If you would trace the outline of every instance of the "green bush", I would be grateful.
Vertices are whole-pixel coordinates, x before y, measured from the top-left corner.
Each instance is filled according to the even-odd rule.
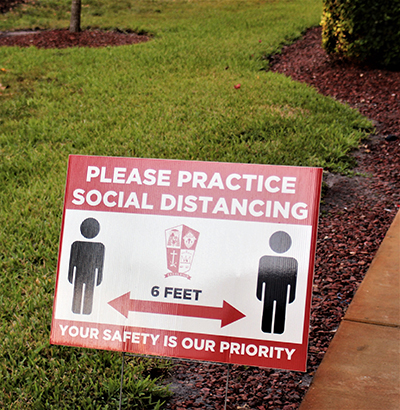
[[[322,43],[325,50],[331,54],[336,54],[351,60],[394,69],[400,69],[400,0],[324,0],[324,6],[322,20]]]

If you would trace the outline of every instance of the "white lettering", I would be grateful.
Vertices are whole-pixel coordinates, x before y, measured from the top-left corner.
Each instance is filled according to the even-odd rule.
[[[175,336],[169,336],[168,341],[168,347],[175,348],[177,345],[177,337]]]
[[[296,350],[297,349],[292,349],[290,352],[288,348],[285,348],[285,351],[288,357],[288,361],[289,359],[290,361],[293,354]]]
[[[178,198],[178,202],[177,209],[179,212],[182,211],[183,203],[183,197],[184,199],[183,195],[179,195]]]
[[[273,201],[266,201],[266,208],[265,215],[266,217],[270,217],[271,216],[272,202]]]
[[[126,179],[126,184],[130,184],[133,182],[137,183],[138,185],[142,185],[141,177],[140,176],[139,172],[137,168],[133,168],[127,180]]]
[[[111,178],[107,178],[106,175],[106,167],[102,167],[101,169],[100,182],[103,183],[111,183],[112,179]]]
[[[123,207],[124,193],[123,191],[120,191],[118,197],[118,207],[122,208]]]
[[[96,339],[96,340],[98,339],[99,331],[97,328],[90,328],[90,339]]]
[[[124,331],[123,334],[123,342],[125,342],[129,339],[131,339],[131,332],[127,331]]]
[[[155,345],[160,336],[161,335],[156,335],[150,334],[152,340],[152,344]],[[172,338],[175,336],[170,337]]]
[[[274,181],[279,182],[280,180],[280,178],[276,176],[269,176],[265,181],[264,186],[265,184],[265,189],[269,192],[274,193],[279,192],[279,187],[275,186],[276,187],[271,187],[271,182]]]
[[[131,192],[124,206],[124,208],[129,208],[129,206],[133,206],[137,209],[140,209],[140,207],[137,195],[135,192]]]
[[[295,194],[295,189],[296,177],[283,177],[282,182],[282,193],[293,194]]]
[[[224,190],[224,187],[220,173],[214,173],[207,187],[207,189],[212,189],[213,187],[217,187],[222,190]]]
[[[117,196],[117,193],[113,191],[109,191],[104,194],[103,199],[104,204],[108,207],[114,207],[117,203],[114,201],[110,202],[109,199],[110,196],[114,196],[113,197]]]
[[[255,208],[255,206],[259,205],[260,206],[264,205],[264,202],[260,200],[255,200],[251,202],[249,206],[249,211],[252,216],[259,217],[263,215],[263,213],[260,209],[260,211],[256,211]]]
[[[191,173],[187,171],[179,171],[178,176],[177,186],[180,187],[182,187],[184,183],[187,183],[191,181],[192,177]]]
[[[110,339],[111,341],[111,330],[109,329],[105,329],[103,332],[103,340],[109,341]]]
[[[262,192],[263,184],[263,177],[264,179],[263,175],[259,175],[258,178],[257,192]]]
[[[276,201],[274,201],[274,205],[273,216],[274,218],[278,218],[278,212],[280,212],[283,217],[287,219],[288,217],[289,219],[290,204],[289,202],[285,202],[285,206],[283,207],[280,202]]]
[[[199,186],[204,189],[206,188],[205,183],[207,179],[208,178],[206,173],[204,172],[194,172],[193,175],[192,187],[195,188],[198,186]]]
[[[78,188],[73,191],[73,195],[74,199],[72,201],[73,204],[78,205],[82,205],[85,201],[84,195],[85,191],[86,190],[80,189]]]
[[[279,347],[275,347],[275,351],[277,351],[277,359],[281,359],[281,352],[284,351],[284,348]]]
[[[68,327],[68,325],[66,325],[64,326],[60,324],[59,327],[60,325],[60,329],[63,337],[64,335],[65,337],[65,333]]]
[[[208,203],[213,201],[213,198],[211,197],[205,197],[201,196],[197,199],[202,202],[202,211],[203,213],[207,213],[208,211]]]
[[[120,184],[124,184],[125,182],[125,178],[126,168],[116,167],[114,168],[113,179],[113,183]]]
[[[210,351],[215,352],[215,341],[211,340],[206,340],[206,345],[205,349],[206,351]]]
[[[274,349],[276,353],[276,359],[280,360],[284,359],[283,351],[287,356],[287,360],[291,360],[294,353],[297,349],[292,349],[290,350],[287,348],[261,345],[251,344],[232,342],[221,341],[219,348],[220,353],[227,352],[231,354],[240,355],[246,355],[251,357],[258,356],[258,357],[273,358],[274,356]],[[188,346],[193,346],[193,341],[189,338],[191,342],[187,341]],[[203,346],[202,344],[197,346]]]
[[[141,208],[144,209],[151,209],[149,210],[153,209],[154,206],[150,204],[147,203],[148,194],[147,193],[143,193],[142,196],[142,204]]]
[[[193,340],[191,338],[187,337],[182,340],[182,347],[185,349],[191,349],[193,346]]]
[[[303,220],[301,219],[306,219],[308,216],[307,204],[300,202],[295,204],[294,204],[291,211],[292,216],[296,219]]]
[[[235,342],[231,342],[230,351],[231,354],[236,354],[240,355],[239,351],[240,347],[240,344]]]
[[[197,205],[195,202],[197,199],[197,197],[192,195],[188,195],[190,196],[185,197],[185,202],[186,206],[183,209],[187,212],[195,212],[197,209]]]
[[[116,340],[120,342],[122,341],[120,332],[118,330],[116,331],[115,332],[111,340],[111,341],[115,341]]]
[[[255,356],[257,354],[258,350],[257,346],[256,346],[252,344],[246,346],[246,354],[249,356]]]
[[[77,326],[71,326],[69,329],[69,334],[71,337],[75,337],[78,336],[79,332],[79,330]]]
[[[83,327],[80,327],[80,337],[83,338],[87,338],[89,335],[89,328],[87,327],[85,328],[85,332]]]
[[[242,204],[240,204],[239,200],[235,198],[232,199],[231,210],[231,215],[236,215],[236,210],[238,210],[241,215],[245,216],[247,213],[247,208],[248,200],[246,199],[243,200]]]
[[[150,186],[155,184],[156,183],[156,179],[155,175],[157,171],[153,169],[146,169],[144,172],[145,181],[144,179],[143,183],[146,185]]]
[[[92,178],[95,178],[99,176],[100,174],[100,170],[98,167],[94,166],[88,166],[87,173],[86,182],[90,182]]]
[[[233,178],[234,179],[240,180],[241,178],[242,177],[238,174],[231,174],[227,177],[226,182],[227,188],[234,191],[240,189],[240,185],[238,184],[233,185],[232,182]]]
[[[160,210],[170,211],[170,210],[174,209],[174,208],[176,204],[176,200],[174,196],[169,194],[162,194],[160,208]]]
[[[219,198],[212,212],[214,214],[215,214],[222,211],[224,214],[229,215],[229,211],[227,206],[225,198]]]
[[[147,343],[147,338],[150,337],[150,334],[142,333],[143,340],[143,344],[146,345]]]
[[[159,170],[158,175],[157,185],[160,186],[170,186],[170,180],[171,170]]]
[[[86,202],[91,206],[96,206],[100,204],[102,197],[101,193],[97,190],[92,190],[88,192],[86,196]],[[92,200],[92,197],[95,196],[95,200]]]
[[[221,353],[229,349],[230,345],[230,343],[223,341],[222,341],[220,345],[220,351]]]
[[[244,174],[242,178],[246,180],[246,191],[251,191],[252,187],[252,181],[257,179],[257,176],[255,175],[250,175]]]

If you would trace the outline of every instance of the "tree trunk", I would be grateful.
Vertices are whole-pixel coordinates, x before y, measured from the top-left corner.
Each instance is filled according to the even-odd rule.
[[[71,13],[70,25],[69,30],[71,32],[80,32],[81,30],[81,0],[72,0]]]

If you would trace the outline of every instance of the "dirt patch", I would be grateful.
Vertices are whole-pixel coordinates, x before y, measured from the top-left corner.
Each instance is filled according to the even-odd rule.
[[[118,46],[141,43],[150,40],[149,36],[132,33],[127,33],[119,31],[88,30],[77,33],[72,33],[65,29],[53,30],[26,32],[6,32],[0,33],[0,46],[12,46],[27,47],[34,46],[38,48],[55,48],[59,49],[73,47],[97,47]]]
[[[0,5],[0,13],[5,13],[10,11],[20,4],[25,3],[25,1],[23,0],[1,0]]]

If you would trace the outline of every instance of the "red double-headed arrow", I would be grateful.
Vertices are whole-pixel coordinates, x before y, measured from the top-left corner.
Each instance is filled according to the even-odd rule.
[[[181,304],[153,301],[149,301],[130,299],[130,292],[129,292],[107,303],[127,318],[130,311],[141,312],[160,314],[181,316],[190,317],[221,320],[221,327],[223,327],[245,317],[245,315],[224,300],[222,307],[199,306],[195,305]]]

